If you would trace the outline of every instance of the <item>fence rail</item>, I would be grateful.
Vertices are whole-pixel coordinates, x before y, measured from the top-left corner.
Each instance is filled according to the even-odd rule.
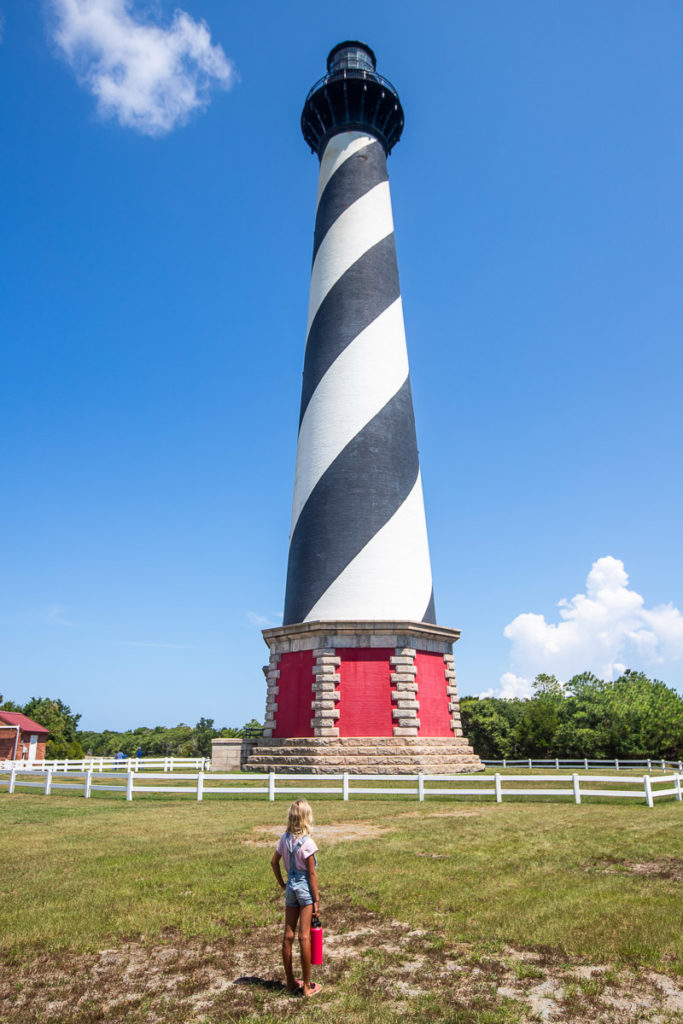
[[[575,759],[563,758],[542,759],[534,758],[519,759],[481,760],[488,767],[500,766],[504,768],[523,766],[531,769],[553,767],[557,770],[575,770],[580,767],[587,771],[591,768],[607,768],[612,767],[616,770],[632,770],[640,767],[645,768],[649,771],[666,771],[668,767],[683,774],[683,761],[670,760],[663,758],[637,759],[597,759],[579,758]]]
[[[0,770],[16,768],[22,771],[38,771],[51,770],[56,772],[85,771],[91,770],[100,773],[109,769],[138,772],[143,771],[160,771],[166,773],[193,769],[199,771],[210,770],[210,758],[190,758],[169,756],[156,758],[146,757],[128,757],[121,759],[113,757],[88,757],[80,759],[37,760],[33,761],[17,760],[0,760]]]
[[[16,760],[0,760],[0,770],[42,771],[50,769],[55,772],[84,771],[92,770],[101,773],[110,769],[120,771],[173,773],[191,770],[209,771],[211,767],[210,758],[192,758],[168,756],[117,759],[113,757],[88,757],[81,759],[38,760],[34,761]],[[612,768],[625,771],[643,768],[649,772],[673,770],[683,774],[683,761],[658,758],[633,760],[627,759],[576,759],[560,758],[546,759],[522,759],[482,760],[486,767],[501,767],[505,769],[517,767],[563,770]]]
[[[95,771],[91,768],[83,772],[60,773],[51,768],[27,772],[13,766],[9,769],[0,768],[0,787],[6,787],[10,795],[20,788],[39,788],[46,796],[56,790],[77,790],[89,799],[95,792],[125,793],[126,800],[131,801],[136,793],[190,794],[200,801],[208,794],[233,795],[237,794],[266,795],[271,802],[279,795],[324,794],[337,795],[347,802],[353,795],[416,796],[420,802],[431,796],[462,796],[493,797],[498,804],[506,797],[571,796],[577,805],[586,797],[631,798],[644,799],[651,809],[658,798],[670,796],[683,801],[682,775],[677,772],[663,776],[621,777],[617,783],[614,776],[571,774],[571,788],[566,787],[567,775],[504,775],[497,773],[491,776],[426,774],[408,775],[353,775],[346,773],[327,775],[252,774],[174,773],[173,784],[153,785],[168,779],[168,774],[163,772],[140,775],[129,769],[123,778],[121,773]],[[541,788],[538,783],[561,783],[554,788]],[[615,782],[620,788],[593,788],[595,784],[615,786]]]

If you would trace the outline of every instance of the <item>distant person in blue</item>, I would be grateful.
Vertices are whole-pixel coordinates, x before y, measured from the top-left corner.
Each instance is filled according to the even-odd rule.
[[[119,750],[115,755],[115,761],[118,762],[122,762],[125,758],[125,754]],[[118,769],[119,765],[118,763],[114,764],[114,770]]]
[[[136,756],[137,758],[141,758],[143,755],[142,748],[140,747],[137,748]]]

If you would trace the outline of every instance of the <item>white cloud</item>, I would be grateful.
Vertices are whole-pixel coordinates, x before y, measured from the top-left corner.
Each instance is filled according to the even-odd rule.
[[[504,672],[500,680],[501,686],[498,688],[491,688],[479,694],[480,697],[499,697],[507,699],[518,698],[526,699],[532,695],[532,684],[530,679],[515,674],[511,672]]]
[[[206,106],[211,85],[229,89],[235,77],[234,69],[220,45],[213,45],[206,23],[194,21],[185,11],[175,10],[170,26],[164,28],[145,17],[132,0],[48,0],[55,17],[53,38],[79,79],[96,97],[100,113],[148,135],[161,135],[184,123],[193,111]]]
[[[586,580],[586,592],[558,602],[560,622],[546,622],[544,615],[529,612],[521,614],[506,626],[503,634],[512,642],[511,661],[512,671],[501,676],[501,689],[494,691],[497,696],[529,695],[531,681],[540,672],[550,673],[565,681],[575,674],[588,669],[604,679],[615,679],[628,667],[652,671],[683,658],[683,615],[671,603],[647,609],[642,596],[628,587],[629,579],[622,561],[607,555],[594,562]]]

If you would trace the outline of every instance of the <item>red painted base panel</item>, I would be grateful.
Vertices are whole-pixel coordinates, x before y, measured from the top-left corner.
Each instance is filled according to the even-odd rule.
[[[341,658],[339,691],[340,699],[337,705],[341,715],[337,723],[340,737],[393,736],[391,668],[390,659],[394,649],[381,649],[340,648],[334,653]]]
[[[273,732],[273,736],[278,738],[293,737],[310,737],[315,734],[311,723],[312,713],[311,703],[313,699],[313,668],[315,663],[312,651],[303,651],[283,654],[278,664],[279,671],[277,705],[276,727]]]
[[[450,724],[449,697],[446,690],[445,665],[441,654],[417,651],[415,662],[417,667],[417,698],[420,705],[418,714],[420,722],[419,737],[447,737],[453,735]]]
[[[396,720],[392,712],[397,703],[391,699],[394,686],[391,681],[393,648],[337,648],[334,653],[340,658],[337,708],[340,714],[336,722],[340,737],[392,737]],[[278,664],[279,671],[276,722],[273,736],[277,738],[314,736],[311,721],[314,713],[312,709],[315,659],[312,650],[283,654]],[[419,726],[418,737],[448,737],[453,735],[443,655],[419,650],[415,657]]]

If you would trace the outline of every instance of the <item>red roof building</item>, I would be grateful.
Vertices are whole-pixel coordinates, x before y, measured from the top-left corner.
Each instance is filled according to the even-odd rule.
[[[46,743],[50,731],[21,713],[0,710],[0,761],[7,760],[22,760],[27,761],[44,760]]]

